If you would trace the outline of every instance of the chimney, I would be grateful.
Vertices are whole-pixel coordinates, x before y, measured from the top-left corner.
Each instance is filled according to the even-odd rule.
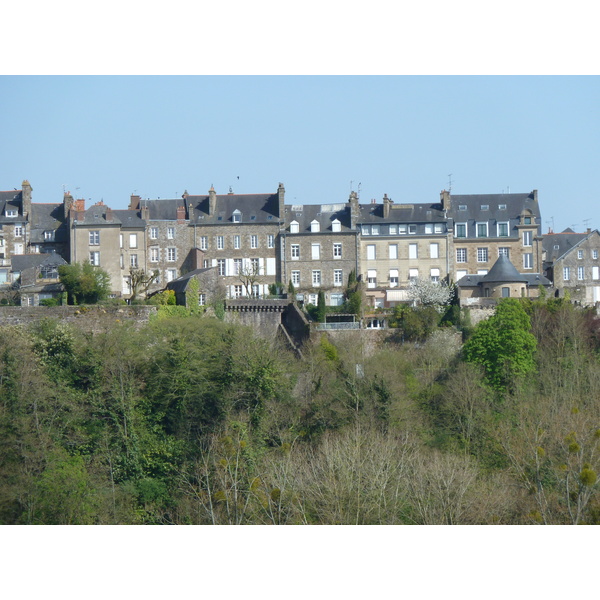
[[[538,203],[538,190],[536,189],[535,188],[532,192],[534,202]]]
[[[209,193],[209,216],[215,216],[217,207],[217,196],[216,191],[215,191],[213,186],[211,186],[211,187],[208,193]]]
[[[383,214],[384,218],[389,218],[390,206],[392,202],[388,197],[387,194],[384,194],[383,203]]]
[[[140,213],[141,219],[147,222],[149,221],[149,209],[147,205],[143,205],[142,207],[141,205]]]
[[[141,196],[132,194],[130,197],[130,201],[128,209],[131,210],[140,210]]]
[[[351,222],[351,229],[355,229],[357,225],[360,214],[360,210],[357,193],[355,191],[351,191],[349,199],[350,204]]]
[[[185,207],[186,206],[178,206],[176,210],[176,214],[177,222],[180,223],[184,223],[186,218]]]
[[[588,227],[586,233],[589,235],[591,232],[592,231],[590,227]]]
[[[187,218],[188,220],[192,220],[194,211],[193,212],[193,207],[192,203],[189,203],[188,206]]]
[[[63,200],[63,204],[64,218],[66,219],[68,216],[69,212],[73,206],[74,204],[74,199],[70,192],[66,192],[64,195]]]
[[[113,213],[111,208],[107,206],[106,209],[105,216],[105,220],[108,222],[112,222],[113,220]]]
[[[285,189],[283,183],[280,182],[278,186],[278,192],[277,190],[278,200],[278,207],[279,213],[278,215],[279,219],[283,221],[285,218],[285,204],[284,200],[285,196]]]
[[[84,212],[85,210],[85,199],[79,199],[74,201],[73,208],[78,212]]]
[[[451,195],[449,191],[443,190],[440,194],[440,200],[442,207],[443,210],[447,211],[451,209]]]
[[[30,214],[31,209],[32,193],[32,188],[27,179],[22,182],[22,208],[23,216],[26,217]]]

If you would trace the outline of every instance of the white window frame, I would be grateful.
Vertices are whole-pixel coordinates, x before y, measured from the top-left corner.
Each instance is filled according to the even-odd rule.
[[[158,239],[158,227],[150,227],[149,232],[149,236],[151,240],[155,240]]]
[[[533,269],[533,253],[524,253],[523,256],[523,268],[526,269]]]
[[[220,235],[218,236],[217,237],[217,249],[219,250],[223,250],[224,248],[224,236]]]
[[[91,246],[95,246],[100,245],[100,231],[98,230],[91,230],[87,233],[89,233],[89,245]]]
[[[583,260],[584,256],[583,250],[578,250],[577,252],[577,256],[578,260]]]
[[[467,261],[467,248],[456,248],[456,262],[459,263],[466,263]]]
[[[415,235],[417,232],[417,228],[416,224],[409,224],[408,227],[408,234],[411,235]]]
[[[293,285],[296,286],[300,286],[300,271],[298,270],[292,270],[291,275],[291,280]]]
[[[498,222],[497,225],[497,237],[509,237],[509,222]],[[506,232],[505,234],[501,232],[501,228],[504,226],[506,228]]]
[[[439,244],[437,243],[430,243],[430,258],[433,259],[438,259],[439,257]]]
[[[274,248],[275,246],[275,235],[273,234],[268,234],[267,237],[267,247],[270,248]]]
[[[338,219],[334,219],[332,222],[331,226],[332,228],[332,232],[341,232],[341,223]]]
[[[374,244],[369,244],[366,246],[367,254],[367,260],[376,260],[376,245]]]
[[[241,245],[241,236],[239,235],[234,235],[233,238],[233,245],[234,249],[240,249]]]
[[[206,236],[201,236],[200,239],[200,249],[205,251],[208,247],[208,237]]]
[[[299,233],[299,224],[298,222],[294,220],[295,221],[290,222],[290,233]]]
[[[137,234],[135,233],[130,233],[129,236],[129,248],[136,249],[137,249]]]
[[[217,259],[217,265],[218,275],[221,276],[225,276],[227,275],[226,260],[224,259]]]
[[[314,243],[312,244],[311,245],[311,259],[314,260],[320,260],[320,244],[318,243]]]
[[[342,286],[343,284],[343,270],[341,269],[334,269],[333,281],[333,285],[337,287]]]
[[[310,225],[310,231],[313,232],[320,232],[320,224],[317,220],[313,220]]]
[[[467,238],[468,230],[467,224],[466,222],[464,223],[456,223],[455,226],[455,232],[454,237],[460,239],[462,239]],[[464,230],[464,235],[459,235],[459,230]]]
[[[418,259],[418,244],[416,243],[413,243],[409,244],[409,254],[408,258],[411,259]]]
[[[336,261],[342,259],[342,243],[334,243],[333,246],[333,257]]]
[[[130,254],[130,267],[133,268],[138,268],[138,258],[137,254]]]
[[[477,222],[476,225],[476,237],[479,238],[488,238],[489,236],[489,224],[486,220],[486,222]],[[480,235],[480,227],[485,228],[485,233],[484,235]]]
[[[487,263],[489,259],[489,252],[487,247],[479,247],[481,248],[477,248],[477,262],[480,263]]]
[[[233,261],[233,275],[239,275],[242,271],[243,262],[241,258],[234,258]]]
[[[389,244],[388,247],[388,258],[391,260],[397,260],[398,258],[398,244]]]
[[[157,247],[153,247],[151,248],[150,249],[150,262],[156,263],[159,262],[159,248]]]
[[[98,251],[91,251],[89,254],[89,261],[91,265],[96,266],[100,266],[100,252]]]
[[[173,227],[168,227],[167,230],[167,239],[174,239],[175,237],[175,228]]]
[[[570,281],[570,267],[566,266],[567,267],[563,267],[563,280],[566,281]]]
[[[377,287],[377,271],[374,269],[369,269],[367,272],[367,288],[369,289],[373,289]]]
[[[523,246],[526,247],[531,247],[532,245],[532,231],[523,231]]]
[[[250,245],[251,249],[255,249],[258,248],[258,235],[254,234],[253,233],[250,237]]]
[[[389,273],[389,277],[390,287],[393,288],[398,287],[399,283],[399,270],[397,269],[390,269]]]
[[[579,266],[577,270],[578,275],[577,276],[579,281],[581,281],[585,280],[585,267],[583,266]]]
[[[166,257],[167,262],[176,262],[177,258],[177,248],[175,247],[167,247],[167,259]]]
[[[440,280],[440,269],[438,268],[431,268],[430,271],[430,278],[432,282],[434,282],[438,283]]]
[[[321,271],[319,270],[313,270],[312,273],[312,283],[313,287],[320,287],[321,285]]]
[[[14,236],[17,237],[22,237],[23,235],[23,225],[19,224],[14,226]]]
[[[291,260],[299,260],[300,258],[300,245],[298,244],[291,244],[290,247],[291,256]]]

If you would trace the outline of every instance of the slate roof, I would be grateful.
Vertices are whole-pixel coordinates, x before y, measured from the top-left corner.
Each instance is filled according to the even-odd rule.
[[[55,237],[53,241],[58,242],[68,242],[69,238],[68,227],[64,218],[64,208],[62,204],[44,204],[32,203],[31,208],[29,231],[29,239],[31,243],[42,243],[46,241],[44,238],[44,231],[50,230],[55,231]]]
[[[527,280],[523,274],[519,273],[512,263],[506,255],[500,255],[490,270],[486,275],[482,276],[481,283],[521,282],[526,282]]]
[[[554,234],[548,234],[544,235],[542,244],[543,249],[546,253],[545,263],[552,263],[557,261],[591,235],[598,232],[595,230],[589,234],[587,233],[575,233],[572,229],[568,228],[562,232]]]
[[[439,203],[399,204],[395,203],[391,203],[388,217],[384,218],[384,206],[381,204],[372,204],[360,205],[360,215],[358,219],[358,224],[376,223],[403,223],[408,224],[431,223],[438,223],[446,221],[446,217]]]
[[[181,199],[161,199],[141,200],[140,205],[142,207],[147,207],[149,212],[149,220],[177,220],[177,207],[183,207],[193,201],[189,199],[179,198]]]
[[[22,190],[13,190],[11,191],[0,191],[0,223],[12,223],[19,222],[17,218],[22,216]],[[19,217],[5,217],[5,210],[7,205],[11,208],[17,209]]]
[[[57,266],[68,263],[58,254],[54,253],[49,253],[47,254],[33,254],[13,255],[11,259],[11,272],[22,272],[32,268],[37,268],[43,266]]]
[[[216,267],[208,267],[194,270],[187,273],[167,283],[166,289],[172,290],[176,293],[181,293],[185,292],[190,281],[194,276],[202,274],[207,272],[212,269],[216,269]]]
[[[112,210],[112,219],[107,221],[106,216],[108,206],[104,205],[93,205],[85,211],[75,213],[75,225],[80,226],[101,226],[120,225],[124,227],[135,228],[145,228],[146,224],[144,220],[141,219],[139,211],[133,210]]]
[[[189,195],[183,200],[177,200],[179,206],[192,204],[192,209],[189,221],[201,224],[214,224],[223,225],[232,224],[236,225],[240,223],[233,223],[233,211],[237,209],[241,212],[241,224],[277,224],[279,220],[279,200],[277,194],[235,194],[217,195],[216,214],[209,216],[209,196],[195,196]],[[146,201],[150,209],[150,219],[157,218],[152,216],[152,210],[150,202],[163,202],[161,201]],[[172,215],[172,219],[177,218]]]
[[[320,225],[320,232],[332,232],[332,222],[336,219],[340,221],[341,227],[340,232],[346,232],[351,231],[350,206],[345,203],[339,203],[337,204],[315,205],[286,205],[285,210],[285,224],[288,231],[291,222],[296,221],[299,225],[299,233],[306,233],[311,231],[311,223],[316,220]]]

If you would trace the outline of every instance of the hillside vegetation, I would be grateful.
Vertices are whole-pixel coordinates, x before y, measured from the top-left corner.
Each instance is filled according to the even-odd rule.
[[[46,320],[32,326],[0,327],[0,523],[8,524],[578,524],[600,522],[600,409],[599,326],[595,315],[563,301],[506,301],[501,302],[495,316],[475,327],[463,346],[454,327],[438,327],[419,343],[389,343],[368,357],[347,344],[334,345],[325,337],[300,360],[243,328],[196,315],[159,318],[139,330],[123,323],[102,334],[88,334],[58,321]]]

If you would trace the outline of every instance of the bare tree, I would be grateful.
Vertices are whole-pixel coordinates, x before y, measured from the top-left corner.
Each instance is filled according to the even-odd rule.
[[[259,259],[243,259],[238,274],[239,279],[246,290],[246,296],[250,297],[254,297],[257,295],[254,290],[256,286],[263,282],[264,269],[259,265]]]
[[[143,269],[132,267],[129,268],[131,292],[130,302],[136,299],[138,295],[146,294],[149,288],[157,279],[159,274],[158,270],[151,271],[153,273],[148,273]]]

